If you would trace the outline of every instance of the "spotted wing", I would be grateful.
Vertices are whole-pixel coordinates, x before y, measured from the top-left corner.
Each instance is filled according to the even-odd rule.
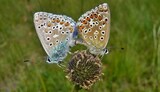
[[[105,48],[108,42],[110,30],[110,11],[108,5],[105,3],[102,4],[87,12],[80,17],[77,23],[78,32],[79,32],[81,38],[84,40],[85,44],[87,44],[88,47],[92,46],[93,47],[99,49]]]
[[[58,45],[63,43],[63,47],[64,45],[67,49],[68,48],[70,44],[71,46],[70,42],[72,39],[72,35],[74,30],[75,24],[74,20],[71,19],[71,18],[64,15],[59,15],[43,12],[38,12],[34,14],[34,22],[36,30],[36,31],[41,42],[43,47],[46,52],[48,56],[52,58],[53,50],[59,48]],[[65,41],[69,41],[67,42],[65,44]],[[54,53],[56,52],[55,50]]]

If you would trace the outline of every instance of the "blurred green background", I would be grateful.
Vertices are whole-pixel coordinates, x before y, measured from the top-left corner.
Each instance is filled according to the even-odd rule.
[[[65,77],[65,72],[55,64],[50,64],[46,63],[44,58],[46,55],[37,36],[34,26],[33,21],[33,14],[38,11],[42,11],[49,12],[57,14],[64,14],[71,17],[76,21],[82,14],[100,4],[105,2],[109,4],[111,13],[111,29],[110,38],[109,42],[107,46],[112,51],[107,55],[105,55],[102,61],[103,63],[103,69],[104,75],[101,81],[97,82],[88,92],[158,92],[160,89],[160,74],[160,16],[160,0],[0,0],[0,92],[69,92],[73,89],[73,85]],[[72,51],[80,49],[86,49],[82,46],[75,46]],[[66,62],[70,59],[68,57],[65,62]],[[81,90],[81,92],[86,92],[85,90]],[[123,46],[124,50],[120,50]],[[28,62],[24,62],[25,60],[29,60]]]

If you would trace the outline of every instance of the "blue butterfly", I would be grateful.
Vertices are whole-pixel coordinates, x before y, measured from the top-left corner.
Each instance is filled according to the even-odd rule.
[[[42,45],[48,56],[47,62],[50,63],[58,63],[64,59],[67,55],[68,51],[69,53],[70,47],[71,47],[75,45],[75,41],[74,38],[76,38],[77,34],[78,33],[74,32],[75,28],[75,24],[76,24],[74,20],[69,17],[68,17],[64,15],[57,15],[45,12],[38,12],[34,14],[34,22],[36,30],[37,33]]]

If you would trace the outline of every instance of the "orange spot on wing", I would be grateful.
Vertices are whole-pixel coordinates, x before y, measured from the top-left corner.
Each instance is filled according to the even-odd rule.
[[[52,22],[55,23],[55,19],[52,19]]]
[[[61,21],[58,19],[55,21],[58,23]]]
[[[51,25],[50,21],[49,23],[48,21],[47,26],[50,27]]]
[[[67,22],[66,21],[65,26],[69,26],[69,23]]]
[[[69,28],[70,33],[74,32],[73,31],[73,28]]]
[[[95,13],[94,16],[96,18],[99,16]]]
[[[90,18],[88,17],[85,19],[88,21],[90,21]]]
[[[61,25],[65,23],[64,22],[60,22]]]
[[[102,23],[104,26],[106,22],[104,21]]]
[[[84,28],[84,26],[79,26],[80,33],[81,31],[82,33],[82,31]]]
[[[94,19],[92,18],[94,17],[93,14],[92,15],[91,13],[90,18]]]
[[[85,20],[82,21],[83,24],[87,24],[87,21]]]
[[[102,19],[102,16],[100,14],[98,17],[99,21],[103,20]]]

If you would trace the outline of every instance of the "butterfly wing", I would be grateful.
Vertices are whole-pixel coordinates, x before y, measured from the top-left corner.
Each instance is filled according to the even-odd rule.
[[[100,50],[105,48],[108,42],[110,30],[110,11],[108,5],[105,3],[102,4],[87,12],[80,17],[77,23],[77,26],[80,37],[82,38],[84,42],[88,47],[93,49],[93,48],[98,49]]]
[[[63,60],[67,54],[67,53],[69,50],[69,46],[73,44],[72,42],[73,38],[72,37],[75,25],[75,22],[71,18],[64,15],[57,15],[49,13],[43,12],[38,12],[34,14],[34,22],[36,30],[36,31],[44,49],[51,60],[50,61],[54,63],[58,63],[56,62]]]

